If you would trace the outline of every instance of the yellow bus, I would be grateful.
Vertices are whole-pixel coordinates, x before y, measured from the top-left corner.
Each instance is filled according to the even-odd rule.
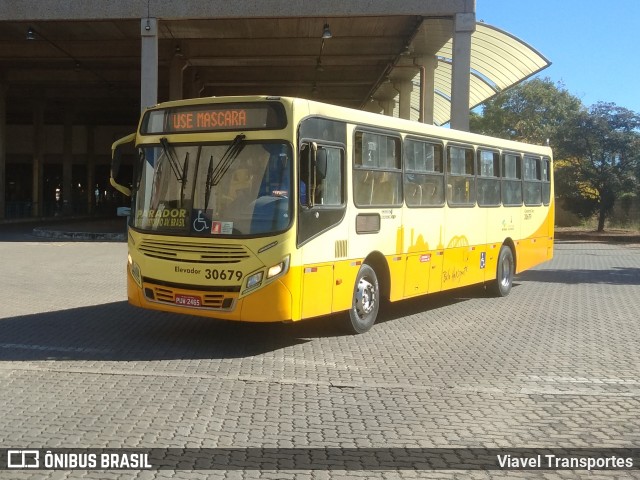
[[[164,103],[143,112],[137,132],[113,143],[112,185],[132,198],[128,232],[128,301],[138,307],[231,320],[254,322],[297,321],[344,311],[345,326],[355,333],[365,332],[374,325],[381,302],[390,302],[474,284],[484,284],[495,296],[506,296],[510,292],[514,275],[553,257],[554,211],[551,149],[447,129],[297,98],[247,96],[191,99]],[[133,182],[127,187],[118,182],[123,145],[134,142],[138,154],[133,166]]]

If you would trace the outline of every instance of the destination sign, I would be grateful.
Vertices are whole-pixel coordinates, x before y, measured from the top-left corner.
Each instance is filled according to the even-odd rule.
[[[286,125],[286,117],[282,104],[273,102],[263,102],[259,103],[205,104],[174,107],[149,111],[145,115],[141,128],[141,134],[187,133],[196,132],[208,132],[242,130],[283,129]]]

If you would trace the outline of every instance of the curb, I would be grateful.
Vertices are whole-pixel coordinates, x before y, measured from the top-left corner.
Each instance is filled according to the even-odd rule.
[[[558,240],[587,241],[619,243],[640,243],[640,235],[626,235],[598,234],[562,232],[555,231],[555,238]]]
[[[70,232],[50,230],[39,228],[34,228],[32,233],[35,237],[64,240],[89,241],[121,242],[125,241],[125,233],[108,233],[86,232]]]

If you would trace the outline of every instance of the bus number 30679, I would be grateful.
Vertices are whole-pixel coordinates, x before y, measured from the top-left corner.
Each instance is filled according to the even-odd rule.
[[[221,280],[233,280],[234,278],[238,281],[242,280],[242,272],[230,269],[224,270],[226,269],[217,270],[219,269],[205,269],[204,274],[206,279]]]

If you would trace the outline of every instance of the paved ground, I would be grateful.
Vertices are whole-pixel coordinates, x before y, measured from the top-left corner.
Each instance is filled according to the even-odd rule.
[[[599,243],[559,242],[554,260],[519,277],[508,299],[488,299],[476,288],[398,304],[369,334],[344,337],[333,319],[290,325],[244,325],[137,310],[125,303],[125,243],[51,241],[33,237],[16,227],[0,236],[0,322],[0,447],[426,447],[640,447],[640,246]],[[329,479],[376,478],[584,478],[588,472],[308,471],[162,471],[138,472],[0,472],[2,478],[271,478]],[[630,478],[635,472],[597,472],[587,478]]]

